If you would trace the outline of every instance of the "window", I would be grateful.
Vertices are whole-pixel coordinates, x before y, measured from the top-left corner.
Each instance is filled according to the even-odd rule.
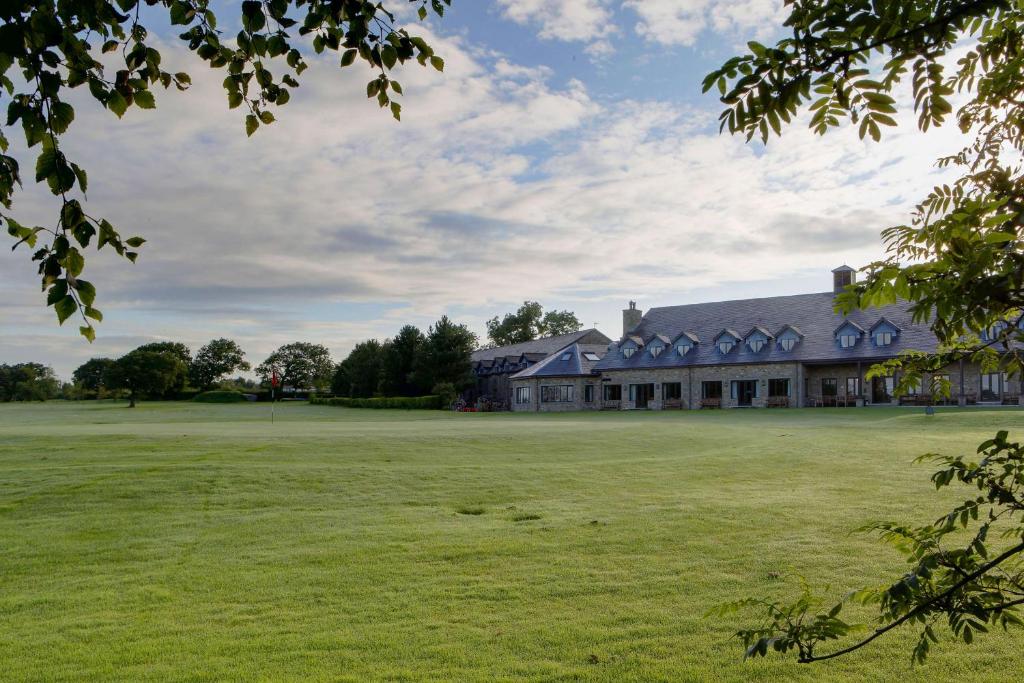
[[[797,341],[796,337],[787,337],[780,340],[779,344],[781,348],[785,351],[790,351],[794,348]]]
[[[621,385],[615,384],[606,384],[604,386],[603,397],[604,401],[621,401]]]
[[[875,333],[875,342],[876,346],[887,346],[891,344],[892,340],[892,333],[888,331],[884,331]]]
[[[782,378],[778,379],[768,379],[768,393],[769,397],[788,397],[790,394],[790,380],[787,378]]]
[[[597,361],[601,359],[596,353],[592,352],[584,352],[583,357],[590,361]]]
[[[584,403],[594,403],[594,385],[590,384],[584,385]]]
[[[740,400],[742,405],[749,405],[749,399],[755,398],[759,397],[758,382],[753,380],[733,380],[730,382],[731,394],[731,398],[735,400]]]
[[[650,352],[653,357],[658,357],[663,350],[663,346],[659,344],[650,347]]]
[[[680,344],[676,346],[677,351],[680,356],[684,356],[689,353],[693,346],[686,344]]]
[[[515,391],[515,402],[518,404],[526,404],[530,403],[530,386],[525,386],[523,387],[517,387]]]
[[[764,340],[759,338],[757,339],[753,339],[748,342],[748,345],[752,352],[756,353],[761,351],[765,347],[767,342]]]
[[[981,375],[981,399],[986,401],[999,400],[1002,394],[1005,377],[1003,373],[989,373]]]
[[[725,355],[729,353],[733,349],[735,342],[731,340],[723,340],[718,343],[718,348],[721,354]]]
[[[840,347],[843,348],[851,348],[856,345],[858,337],[857,335],[850,333],[844,333],[839,337]]]
[[[846,396],[860,396],[860,379],[857,377],[848,377],[846,380]]]
[[[702,384],[702,398],[709,399],[722,398],[722,385],[721,381],[704,381]]]
[[[821,393],[823,397],[836,397],[838,393],[838,380],[835,378],[823,378],[821,381]]]
[[[572,402],[574,399],[574,385],[559,385],[555,386],[541,386],[541,403],[559,403]]]
[[[682,396],[681,386],[681,382],[668,382],[662,384],[662,400],[680,400]]]
[[[633,346],[627,346],[622,349],[622,353],[624,358],[631,358],[634,354],[637,348]]]
[[[907,385],[906,390],[906,394],[912,396],[916,396],[922,393],[923,389],[922,380],[918,378],[917,382]]]
[[[571,360],[573,354],[570,352],[565,352],[567,353],[563,353],[560,359],[562,361],[567,361]]]

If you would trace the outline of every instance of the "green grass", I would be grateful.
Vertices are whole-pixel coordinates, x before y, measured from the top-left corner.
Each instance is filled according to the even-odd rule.
[[[282,404],[271,426],[268,405],[122,404],[0,405],[0,680],[465,680],[1008,681],[1020,676],[1022,632],[995,633],[967,646],[943,642],[923,669],[909,667],[910,631],[846,658],[806,667],[778,657],[746,664],[731,633],[744,620],[710,621],[701,617],[713,605],[745,595],[791,595],[796,567],[814,584],[831,584],[830,596],[895,576],[905,565],[892,550],[849,530],[877,518],[930,521],[952,498],[934,494],[927,467],[910,464],[922,451],[967,452],[1000,427],[1024,432],[1024,412],[1002,410],[941,411],[933,418],[911,409],[532,415],[353,410]]]

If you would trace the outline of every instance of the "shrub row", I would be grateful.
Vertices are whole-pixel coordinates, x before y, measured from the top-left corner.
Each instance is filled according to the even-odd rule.
[[[237,403],[246,402],[246,397],[241,393],[236,391],[214,390],[197,394],[192,400],[196,402],[211,403]]]
[[[355,408],[390,409],[413,409],[438,410],[443,408],[441,397],[430,395],[432,396],[410,397],[353,398],[341,397],[328,398],[322,397],[314,397],[309,400],[313,405],[326,405],[338,407]]]

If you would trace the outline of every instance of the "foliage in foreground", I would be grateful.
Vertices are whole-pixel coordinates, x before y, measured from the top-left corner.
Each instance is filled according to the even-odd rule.
[[[956,482],[975,492],[931,524],[913,527],[894,522],[877,522],[864,527],[862,531],[876,532],[904,555],[911,568],[892,585],[855,591],[823,612],[806,584],[800,597],[793,603],[746,598],[711,611],[718,616],[752,607],[765,612],[763,624],[737,632],[746,647],[746,656],[763,656],[770,652],[797,652],[798,660],[804,663],[834,658],[855,651],[904,623],[920,629],[912,660],[923,664],[932,644],[940,641],[935,627],[943,621],[954,636],[970,644],[976,635],[993,629],[1024,625],[1017,612],[1024,599],[1024,447],[1007,441],[1007,432],[1001,430],[994,439],[982,443],[978,450],[979,460],[929,454],[918,459],[937,461],[943,466],[931,476],[937,490]],[[817,647],[864,629],[839,617],[846,602],[878,605],[880,613],[877,626],[854,644],[822,654]]]
[[[300,42],[307,39],[316,54],[329,50],[339,53],[341,68],[364,62],[375,74],[367,86],[367,95],[399,120],[401,107],[393,98],[402,94],[402,86],[390,77],[393,67],[413,60],[443,71],[444,63],[423,38],[410,34],[382,4],[364,1],[329,2],[322,0],[242,0],[240,30],[234,37],[223,34],[209,0],[111,0],[40,1],[14,0],[0,4],[0,86],[7,99],[7,117],[0,132],[0,205],[10,211],[15,191],[22,183],[21,162],[8,152],[7,130],[21,125],[27,147],[39,149],[34,166],[34,181],[45,184],[58,200],[50,226],[25,226],[8,213],[0,210],[0,220],[16,243],[35,250],[30,258],[38,264],[42,287],[61,324],[78,312],[82,316],[81,334],[91,341],[96,337],[93,323],[104,319],[95,304],[96,286],[81,277],[85,267],[85,250],[93,243],[99,250],[108,245],[119,255],[134,263],[145,240],[139,236],[124,238],[108,220],[87,214],[84,204],[89,179],[85,168],[66,156],[59,141],[76,119],[67,91],[84,86],[97,102],[119,118],[133,105],[143,110],[156,108],[155,88],[186,90],[192,82],[188,72],[167,70],[159,43],[142,22],[169,22],[190,51],[211,68],[225,71],[224,87],[229,108],[244,108],[247,135],[275,120],[272,110],[287,103],[307,65]],[[422,22],[430,12],[442,17],[451,0],[410,0]]]
[[[360,398],[338,397],[327,398],[312,397],[309,402],[314,405],[323,405],[348,408],[395,409],[410,409],[439,410],[445,407],[442,403],[441,396],[422,396],[420,397],[394,397]]]
[[[1024,336],[1024,255],[1019,238],[1024,222],[1024,105],[1024,4],[1007,0],[916,0],[787,0],[789,36],[771,48],[751,41],[748,54],[732,58],[704,79],[704,89],[719,88],[725,108],[721,115],[721,129],[767,140],[806,108],[812,129],[823,134],[847,121],[857,125],[860,136],[880,140],[882,128],[897,124],[896,87],[909,78],[921,132],[952,118],[973,140],[967,147],[938,161],[940,166],[958,169],[962,174],[955,182],[936,187],[917,207],[911,224],[884,230],[887,257],[866,267],[867,279],[836,297],[839,313],[904,300],[917,322],[928,322],[942,345],[936,353],[910,352],[871,369],[869,376],[898,374],[898,393],[932,373],[932,392],[948,393],[948,386],[936,386],[934,375],[961,359],[978,363],[984,371],[1021,376]],[[907,553],[915,568],[888,588],[857,594],[879,605],[879,627],[859,642],[822,655],[816,646],[850,634],[852,626],[839,618],[843,602],[819,615],[807,589],[796,603],[744,600],[729,607],[760,605],[767,617],[760,626],[739,631],[750,655],[795,651],[801,663],[827,659],[856,650],[902,624],[916,624],[922,631],[912,659],[921,663],[938,637],[933,625],[945,619],[955,636],[967,642],[990,627],[1020,624],[1013,610],[1024,598],[1019,562],[1024,531],[1020,524],[1021,449],[1002,433],[978,447],[983,459],[977,464],[950,458],[933,479],[939,488],[957,480],[982,492],[931,526],[913,527],[892,523],[872,527]],[[965,528],[980,520],[973,538],[961,548],[950,547],[957,525]],[[989,533],[999,530],[1006,535],[1002,545],[989,549]],[[953,99],[958,96],[966,101],[954,114]],[[946,73],[955,50],[960,51],[951,73]]]

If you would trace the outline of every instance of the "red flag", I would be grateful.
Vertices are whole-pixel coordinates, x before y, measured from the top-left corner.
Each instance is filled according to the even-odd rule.
[[[280,383],[276,371],[276,369],[272,369],[272,374],[271,383],[273,388],[277,388]]]

